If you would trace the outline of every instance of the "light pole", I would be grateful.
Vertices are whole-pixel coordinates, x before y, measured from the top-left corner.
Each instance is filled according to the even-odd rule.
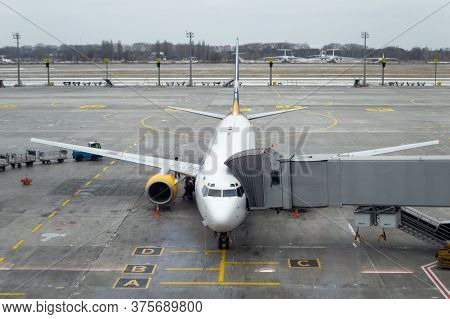
[[[110,59],[106,57],[103,60],[106,66],[106,79],[109,79],[109,63]]]
[[[158,81],[157,85],[160,86],[161,86],[160,75],[161,59],[162,58],[157,57],[159,58],[156,58],[157,65],[158,77]]]
[[[51,86],[50,77],[50,60],[49,58],[45,58],[44,61],[46,66],[47,72],[47,86]]]
[[[269,63],[269,69],[270,67],[269,71],[270,69],[269,74],[269,86],[272,86],[273,85],[272,78],[273,59],[271,58],[268,59]]]
[[[361,36],[364,40],[364,62],[363,60],[364,68],[363,85],[364,86],[366,86],[366,66],[367,58],[366,54],[367,42],[367,38],[369,38],[369,36],[368,32],[361,32]]]
[[[19,41],[21,37],[22,36],[18,33],[13,33],[13,37],[16,41],[17,43],[17,66],[18,78],[18,82],[17,86],[22,86],[20,72],[20,50]]]
[[[439,58],[435,58],[433,59],[435,66],[434,82],[434,85],[437,86],[437,67],[439,60]]]
[[[385,78],[385,73],[386,61],[387,61],[383,53],[383,56],[381,60],[382,72],[382,81],[381,85],[384,86]]]
[[[189,67],[190,75],[189,82],[189,86],[193,87],[192,72],[192,38],[194,37],[194,33],[192,32],[188,32],[187,30],[186,35],[189,39],[189,62],[190,66]]]

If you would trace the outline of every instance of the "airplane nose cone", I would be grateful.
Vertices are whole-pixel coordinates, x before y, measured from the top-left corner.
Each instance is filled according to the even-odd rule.
[[[242,219],[242,210],[236,202],[236,201],[226,199],[220,200],[220,204],[216,202],[208,204],[208,218],[207,222],[209,228],[217,232],[227,232],[232,230],[237,227],[241,223]]]

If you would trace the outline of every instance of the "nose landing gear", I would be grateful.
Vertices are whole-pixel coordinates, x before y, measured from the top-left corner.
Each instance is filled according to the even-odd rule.
[[[229,235],[226,231],[225,233],[220,233],[218,241],[218,248],[221,249],[229,249],[230,245],[230,240]]]

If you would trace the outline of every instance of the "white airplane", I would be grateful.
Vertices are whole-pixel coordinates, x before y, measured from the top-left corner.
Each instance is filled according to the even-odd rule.
[[[75,150],[124,161],[160,168],[160,172],[150,177],[145,186],[145,192],[149,200],[156,205],[168,205],[175,200],[178,187],[178,180],[175,176],[175,172],[195,178],[195,196],[197,205],[205,227],[209,227],[216,234],[220,234],[218,242],[220,249],[227,249],[230,245],[230,233],[242,223],[248,214],[246,195],[243,188],[238,180],[224,163],[229,157],[239,152],[248,150],[255,149],[255,135],[250,121],[261,118],[299,110],[302,109],[291,109],[244,115],[240,112],[239,101],[239,48],[237,40],[236,48],[234,98],[231,114],[226,115],[175,107],[170,108],[221,120],[218,125],[202,164],[197,164],[148,156],[140,154],[134,154],[62,143],[33,138],[30,140],[33,142],[65,149]],[[413,148],[431,145],[430,142],[345,154],[345,156],[362,155],[378,155]]]
[[[382,57],[368,58],[365,59],[370,63],[380,64],[384,61],[383,60],[386,62],[398,62],[400,61],[396,58],[386,58],[384,52]]]
[[[4,55],[0,55],[0,64],[10,64],[15,63],[10,59],[5,58],[5,56]]]
[[[296,61],[294,60],[298,60],[302,58],[296,57],[294,56],[292,52],[290,56],[286,54],[288,53],[286,52],[291,52],[294,50],[290,49],[278,49],[278,51],[280,51],[284,52],[284,54],[279,56],[269,57],[267,57],[267,59],[271,59],[279,61],[282,63],[292,63]]]
[[[307,58],[311,61],[315,60],[319,62],[322,61],[322,62],[331,63],[343,62],[344,59],[349,60],[355,60],[352,58],[348,57],[344,57],[336,55],[335,56],[335,52],[341,50],[339,49],[334,48],[334,49],[321,50],[319,55],[314,55]],[[327,51],[331,51],[332,53],[331,55],[327,53]]]

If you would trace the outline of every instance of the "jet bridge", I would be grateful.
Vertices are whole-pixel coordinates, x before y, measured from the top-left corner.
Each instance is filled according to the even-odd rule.
[[[381,226],[388,228],[400,228],[418,237],[418,235],[440,241],[449,240],[450,221],[440,223],[424,215],[419,215],[404,206],[450,207],[450,156],[365,156],[331,155],[285,156],[270,148],[245,151],[235,154],[225,162],[241,183],[247,196],[250,209],[263,209],[290,210],[294,208],[327,207],[339,207],[345,205],[353,205],[358,207],[355,211],[355,224],[359,227]]]

